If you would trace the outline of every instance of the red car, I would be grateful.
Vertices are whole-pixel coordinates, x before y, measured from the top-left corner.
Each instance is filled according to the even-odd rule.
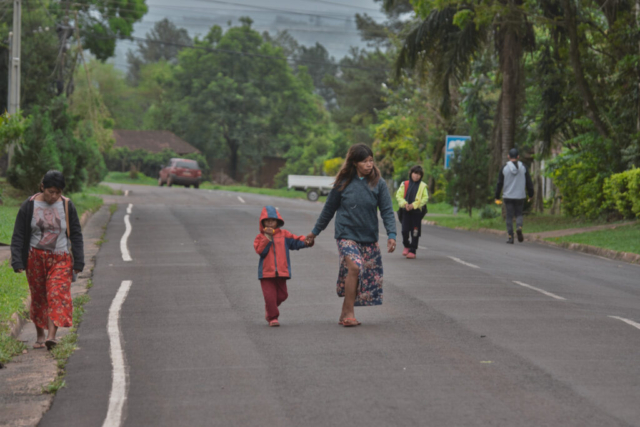
[[[176,158],[172,158],[167,166],[165,166],[159,171],[158,185],[162,186],[165,184],[171,186],[175,184],[187,187],[192,185],[198,189],[202,178],[202,173],[198,165],[197,161],[193,160]]]

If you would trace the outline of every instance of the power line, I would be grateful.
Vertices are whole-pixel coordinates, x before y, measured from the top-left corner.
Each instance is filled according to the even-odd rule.
[[[218,4],[234,6],[241,6],[246,8],[262,10],[282,13],[296,15],[314,17],[336,20],[342,21],[344,22],[346,18],[351,18],[351,15],[342,15],[342,17],[318,14],[300,11],[289,10],[285,9],[240,3],[236,3],[220,0],[194,0],[196,1],[209,4]],[[182,6],[159,6],[157,7],[183,9],[187,9],[190,7]],[[107,3],[115,3],[116,5],[120,4],[119,0],[103,0]],[[74,5],[87,6],[79,3],[65,2]],[[135,10],[122,8],[118,7],[119,10],[133,11]]]
[[[356,6],[348,5],[341,3],[334,2],[325,0],[304,0],[302,1],[306,1],[314,3],[319,3],[335,5],[343,7],[352,8],[362,10],[366,10],[375,11],[379,13],[381,13],[379,9],[369,8]]]

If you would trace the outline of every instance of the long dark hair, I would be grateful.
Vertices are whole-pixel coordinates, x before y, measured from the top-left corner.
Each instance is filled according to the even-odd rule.
[[[335,179],[334,186],[337,187],[339,191],[343,191],[357,175],[356,163],[358,163],[373,155],[372,149],[365,144],[360,143],[351,146],[348,151],[346,158],[342,166]],[[380,171],[374,163],[371,173],[366,178],[369,185],[373,188],[378,184],[380,177]]]

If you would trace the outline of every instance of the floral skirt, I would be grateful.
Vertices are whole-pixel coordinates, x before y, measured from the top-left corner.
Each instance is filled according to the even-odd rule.
[[[345,292],[345,282],[348,274],[347,257],[349,257],[358,267],[360,271],[355,306],[373,306],[382,304],[382,294],[383,272],[382,262],[380,248],[378,243],[362,244],[351,240],[343,239],[338,239],[337,242],[340,262],[339,275],[337,282],[337,295],[344,298]]]
[[[71,294],[72,266],[72,259],[70,253],[53,253],[49,251],[32,248],[29,253],[28,264],[26,272],[32,300],[30,311],[30,318],[38,328],[47,329],[50,318],[57,327],[71,327],[73,308]]]

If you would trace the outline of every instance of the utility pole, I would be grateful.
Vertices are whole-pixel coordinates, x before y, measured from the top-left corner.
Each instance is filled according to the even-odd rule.
[[[21,67],[20,63],[21,49],[21,0],[13,0],[13,30],[10,34],[11,43],[10,46],[8,93],[8,113],[11,115],[17,113],[20,107],[20,73]],[[8,152],[8,164],[10,167],[14,151],[14,144],[10,144]]]

